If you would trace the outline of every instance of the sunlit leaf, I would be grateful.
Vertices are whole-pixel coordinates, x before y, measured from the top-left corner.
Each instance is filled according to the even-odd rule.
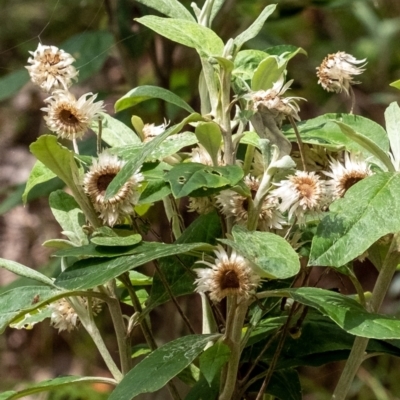
[[[162,18],[154,16],[145,16],[135,20],[161,35],[173,41],[195,49],[204,57],[216,55],[222,55],[224,45],[222,40],[210,29],[193,22],[185,20],[170,18]]]
[[[296,275],[300,269],[300,262],[297,254],[286,240],[279,236],[268,232],[249,231],[239,225],[235,225],[232,232],[234,240],[224,239],[219,240],[229,245],[248,260],[257,268],[257,272],[263,277],[284,279]]]
[[[190,195],[195,196],[207,196],[220,190],[236,185],[243,178],[243,170],[239,167],[234,165],[217,167],[213,167],[197,163],[182,163],[174,166],[170,171],[166,173],[164,179],[170,183],[173,194],[175,198],[179,198]]]
[[[137,0],[137,2],[145,5],[152,8],[161,13],[172,18],[185,19],[189,21],[193,21],[195,20],[191,13],[177,0]]]
[[[317,232],[313,239],[310,256],[309,265],[314,265],[339,267],[352,260],[364,252],[377,240],[387,234],[400,231],[400,174],[387,172],[374,175],[364,179],[353,186],[346,192],[345,197],[336,201],[331,205],[329,214],[323,218],[318,227]]]
[[[137,87],[131,90],[118,100],[115,104],[115,111],[118,112],[128,108],[136,105],[144,101],[155,98],[160,99],[184,109],[190,113],[194,113],[194,110],[183,100],[178,96],[172,92],[166,89],[160,87],[147,85]]]
[[[200,369],[207,381],[210,385],[214,379],[220,372],[223,366],[229,359],[231,354],[231,350],[227,345],[222,342],[218,342],[210,347],[200,356],[199,361]]]

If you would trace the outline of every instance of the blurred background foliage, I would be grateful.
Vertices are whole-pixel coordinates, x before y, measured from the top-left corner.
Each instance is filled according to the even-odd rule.
[[[20,205],[24,185],[34,161],[27,148],[39,135],[46,132],[41,111],[44,95],[29,82],[25,67],[29,51],[35,50],[39,41],[47,45],[55,45],[71,53],[77,60],[76,65],[80,72],[80,81],[71,89],[78,95],[88,92],[98,93],[112,114],[115,101],[133,87],[146,84],[163,86],[179,95],[194,108],[198,110],[197,82],[200,66],[194,50],[182,47],[154,34],[133,20],[138,17],[156,12],[132,0],[0,0],[0,227],[0,257],[11,259],[52,274],[58,267],[56,262],[49,260],[49,251],[40,246],[45,240],[59,236],[59,230],[49,210],[45,196],[50,187],[40,187],[30,194],[29,203],[25,208]],[[383,124],[383,112],[390,102],[398,100],[399,92],[388,84],[400,78],[400,0],[227,0],[214,23],[214,30],[225,40],[234,37],[249,25],[267,4],[278,2],[278,8],[257,37],[246,45],[250,48],[264,50],[274,45],[289,44],[302,47],[309,56],[299,55],[289,62],[288,79],[294,79],[291,95],[303,97],[300,116],[304,120],[329,112],[348,112],[350,103],[345,96],[325,92],[317,83],[315,69],[327,54],[344,51],[368,62],[365,73],[360,76],[361,84],[354,87],[357,100],[355,112]],[[29,381],[36,381],[64,374],[78,374],[101,375],[107,373],[82,330],[58,336],[44,323],[29,331],[8,330],[0,339],[0,390],[6,390]],[[400,399],[399,360],[381,357],[367,361],[361,370],[351,399]],[[305,368],[302,372],[304,399],[315,400],[329,399],[340,369],[340,363],[317,368]],[[140,115],[145,122],[159,124],[165,120],[178,121],[180,110],[152,99],[115,116],[128,124],[132,114]],[[104,386],[60,391],[49,395],[48,399],[99,399],[107,397]],[[173,332],[162,324],[173,311],[164,310],[152,315],[161,343],[182,334],[180,325],[176,323]],[[1,292],[13,285],[29,284],[0,271]],[[398,294],[394,291],[387,305],[391,312],[399,314]],[[109,333],[108,346],[115,348],[108,321],[104,315],[101,328]],[[366,270],[366,282],[372,284],[375,272]],[[91,152],[93,138],[88,135],[86,153]],[[165,394],[154,397],[142,395],[142,399],[164,398]],[[168,238],[168,232],[160,226],[159,231]],[[191,0],[183,0],[183,4],[189,9]],[[53,191],[61,182],[54,180]]]

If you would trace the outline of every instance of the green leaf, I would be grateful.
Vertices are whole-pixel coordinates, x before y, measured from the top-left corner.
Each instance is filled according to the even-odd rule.
[[[212,122],[206,122],[204,123],[199,123],[195,130],[195,134],[199,142],[207,151],[211,157],[214,165],[217,166],[218,164],[218,156],[219,156],[222,139],[221,131],[219,127],[216,123]]]
[[[400,339],[400,320],[394,317],[385,315],[375,314],[367,312],[361,304],[350,298],[332,291],[317,288],[307,287],[302,288],[272,291],[285,297],[289,297],[300,303],[314,308],[331,319],[343,329],[353,335],[375,339]]]
[[[163,180],[148,182],[145,189],[141,194],[140,198],[138,202],[138,205],[154,203],[161,200],[170,194],[171,190],[168,184]]]
[[[30,150],[42,164],[61,179],[69,186],[74,186],[74,180],[71,168],[74,164],[77,169],[74,159],[74,156],[72,152],[58,143],[56,136],[50,135],[42,135],[35,142],[30,145]]]
[[[127,162],[121,170],[109,185],[106,190],[105,199],[106,200],[114,196],[131,176],[139,169],[147,158],[169,135],[173,135],[177,133],[187,124],[191,122],[197,122],[203,119],[200,115],[195,113],[182,120],[179,124],[172,126],[163,133],[159,135],[149,142],[144,145],[140,154],[135,154],[133,158]]]
[[[0,101],[6,100],[18,92],[29,80],[29,72],[25,69],[21,69],[10,73],[0,78]]]
[[[154,86],[146,85],[137,87],[131,90],[127,93],[115,103],[115,111],[119,112],[130,107],[132,107],[144,101],[155,98],[163,100],[167,102],[175,105],[191,113],[195,112],[186,102],[172,92],[166,89],[160,87]]]
[[[192,268],[197,258],[189,255],[180,255],[179,258],[175,257],[167,257],[160,260],[159,267],[168,283],[169,289],[175,297],[193,293],[194,285],[194,277]],[[216,212],[212,212],[207,214],[199,216],[182,234],[175,243],[178,244],[202,242],[212,245],[216,243],[216,238],[221,236],[221,227],[220,220]],[[159,305],[170,300],[170,296],[157,272],[154,277],[150,298],[145,310],[146,314]]]
[[[235,165],[217,167],[213,167],[197,163],[182,163],[174,166],[170,171],[166,173],[164,179],[170,183],[173,194],[175,198],[179,198],[190,195],[196,197],[207,196],[223,189],[236,185],[243,177],[243,170],[239,167]]]
[[[21,317],[32,310],[34,310],[45,304],[47,301],[64,292],[59,289],[56,289],[48,284],[48,286],[28,286],[15,288],[0,294],[0,333],[4,332],[6,327],[15,320]],[[70,292],[65,292],[66,296]],[[34,301],[38,298],[38,302]]]
[[[110,51],[113,47],[114,41],[113,35],[107,31],[88,31],[84,32],[81,32],[71,37],[59,47],[71,54],[76,59],[75,66],[79,72],[79,79],[80,83],[92,76],[100,70],[108,57]]]
[[[192,15],[179,1],[175,0],[137,0],[137,2],[145,5],[154,9],[159,12],[172,18],[183,19],[190,21],[194,21],[194,17]]]
[[[151,162],[155,160],[161,160],[167,157],[176,153],[183,148],[197,143],[198,141],[194,133],[190,132],[184,132],[170,136],[165,140],[158,146],[152,150],[152,151],[147,157],[146,162]],[[115,147],[110,150],[113,154],[116,154],[126,160],[130,160],[140,156],[147,143],[141,143],[136,145],[129,145],[122,147]]]
[[[224,47],[223,41],[210,29],[190,21],[171,18],[162,18],[154,16],[145,16],[135,20],[142,24],[143,24],[157,33],[173,41],[195,49],[197,50],[202,57],[207,57],[215,55],[220,56],[222,55]]]
[[[340,267],[363,253],[377,240],[386,234],[400,231],[400,175],[391,173],[380,173],[364,179],[353,186],[346,192],[345,197],[334,202],[330,207],[331,212],[323,218],[318,227],[317,232],[313,239],[310,256],[309,265]]]
[[[268,232],[250,231],[238,225],[235,225],[232,232],[234,241],[227,239],[220,239],[220,241],[227,244],[237,251],[255,266],[261,277],[272,279],[285,279],[296,275],[300,269],[300,262],[297,254],[286,240],[279,236]]]
[[[279,56],[281,60],[284,59],[286,60],[286,63],[292,58],[296,55],[299,54],[307,55],[307,52],[303,49],[296,46],[290,45],[278,45],[266,49],[265,52],[270,55],[274,55]]]
[[[227,0],[214,0],[212,3],[212,8],[211,10],[209,23],[211,24],[217,14],[225,2]]]
[[[46,391],[50,391],[64,386],[68,386],[72,385],[85,383],[89,384],[102,383],[107,383],[111,385],[115,385],[115,381],[108,378],[92,377],[66,376],[64,377],[60,377],[34,384],[25,389],[17,391],[10,391],[0,394],[0,400],[13,400],[25,397],[29,395]]]
[[[397,89],[400,89],[400,79],[395,81],[391,83],[390,82],[390,86],[391,86]]]
[[[264,25],[265,22],[270,15],[274,12],[276,8],[276,4],[271,4],[264,8],[264,9],[259,15],[256,20],[252,24],[252,25],[234,39],[234,43],[238,52],[244,43],[258,35]]]
[[[216,342],[213,346],[209,347],[199,358],[200,368],[201,371],[204,376],[209,384],[211,385],[214,379],[220,372],[223,366],[229,359],[231,354],[231,350],[227,345],[222,342]]]
[[[25,277],[45,284],[49,286],[54,287],[53,280],[33,269],[25,266],[14,261],[4,259],[0,258],[0,268],[3,268],[17,275]]]
[[[385,152],[389,152],[389,141],[385,130],[378,124],[373,121],[363,117],[351,114],[336,114],[332,113],[323,115],[319,117],[305,121],[298,122],[297,126],[303,142],[311,144],[318,144],[336,151],[345,149],[350,152],[360,153],[366,158],[371,157],[371,153],[348,137],[344,133],[336,122],[342,122],[369,139],[377,145]],[[295,134],[291,126],[284,126],[283,130],[288,139],[295,142],[296,138]],[[371,161],[381,165],[378,159],[372,157]]]
[[[387,132],[390,143],[391,151],[393,155],[394,160],[394,164],[396,171],[400,171],[400,109],[397,103],[393,101],[385,111],[385,115],[386,127]]]
[[[58,190],[50,194],[49,199],[49,204],[55,218],[63,230],[63,234],[68,237],[73,244],[77,246],[88,244],[88,240],[86,235],[82,229],[82,226],[86,224],[86,219],[78,204],[72,196],[60,190]]]
[[[361,146],[371,154],[383,164],[384,164],[387,170],[393,172],[395,171],[394,167],[389,156],[387,152],[384,151],[376,144],[372,140],[361,134],[357,132],[349,126],[341,122],[336,121],[343,133],[348,137]]]
[[[46,306],[44,308],[40,308],[30,312],[15,320],[9,326],[14,329],[32,329],[34,325],[45,320],[46,319],[51,317],[53,310]]]
[[[57,176],[49,169],[42,163],[40,161],[36,161],[30,173],[24,192],[22,196],[23,203],[26,204],[28,195],[32,188],[41,183],[47,182]]]
[[[255,71],[261,62],[267,58],[269,54],[259,50],[255,50],[245,50],[239,51],[234,61],[234,68],[233,73],[232,71],[233,76],[238,76],[245,80],[251,80]]]
[[[132,235],[124,236],[114,236],[110,237],[104,236],[96,236],[91,238],[91,242],[97,245],[104,246],[131,246],[141,242],[142,238],[140,234],[130,234]]]
[[[126,249],[125,254],[131,254],[112,259],[96,258],[92,258],[88,260],[82,260],[75,263],[60,274],[55,281],[55,285],[68,289],[89,289],[103,284],[134,268],[138,267],[153,260],[172,255],[186,253],[196,249],[209,247],[204,243],[168,244],[153,242],[143,242],[131,248],[121,248]],[[91,246],[68,249],[57,252],[57,254],[72,255],[77,252],[82,252]],[[98,251],[94,250],[92,254],[99,253],[106,257],[105,254],[112,254],[113,249],[119,250],[118,248],[108,247],[97,247]]]
[[[203,352],[206,345],[209,341],[217,340],[221,335],[192,335],[182,337],[166,344],[154,351],[130,371],[128,373],[110,395],[109,400],[130,400],[142,393],[151,393],[161,388],[180,372],[190,364],[199,354]],[[156,371],[156,373],[149,373],[149,371]]]
[[[279,58],[276,56],[269,56],[259,63],[257,68],[254,72],[251,82],[251,88],[253,91],[266,90],[272,88],[273,84],[278,81],[283,72],[285,68],[285,65],[279,65]]]
[[[112,147],[125,146],[132,145],[136,145],[141,143],[141,141],[134,131],[122,122],[106,113],[101,113],[102,119],[102,131],[101,136],[102,140]],[[91,128],[98,134],[99,128],[98,122],[96,121],[92,124]]]

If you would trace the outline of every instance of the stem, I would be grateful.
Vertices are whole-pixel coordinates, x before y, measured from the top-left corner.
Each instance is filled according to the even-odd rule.
[[[225,341],[231,350],[231,353],[226,370],[225,380],[223,381],[224,387],[219,397],[219,400],[231,400],[235,391],[237,382],[237,375],[239,366],[241,350],[240,343],[241,345],[241,335],[244,322],[248,307],[246,302],[244,301],[236,305],[236,296],[234,296],[230,309],[235,308],[235,312],[232,320],[233,323],[229,326],[227,320],[227,329]],[[228,327],[230,328],[228,332]],[[229,320],[229,313],[228,318]]]
[[[353,89],[350,85],[349,92],[351,99],[351,106],[349,114],[353,114],[353,110],[354,108],[356,99],[355,98],[355,94]]]
[[[156,261],[154,264],[157,271],[159,275],[161,281],[169,296],[175,305],[179,314],[180,314],[184,322],[192,335],[196,333],[187,317],[180,306],[179,303],[176,298],[173,294],[167,280],[166,279],[164,274],[159,267],[158,263]]]
[[[111,294],[107,303],[113,323],[116,335],[119,352],[122,374],[125,375],[131,368],[131,360],[130,347],[128,344],[128,340],[126,328],[123,317],[119,302],[115,295],[115,280],[110,282],[109,286]]]
[[[124,285],[128,291],[130,297],[134,308],[136,313],[142,314],[143,310],[141,306],[140,302],[132,285],[129,278],[129,274],[127,273],[120,276],[119,278]],[[150,328],[145,318],[140,318],[140,325],[147,344],[152,351],[156,350],[158,346],[155,341]],[[176,388],[174,383],[170,380],[167,384],[168,389],[171,396],[174,400],[181,400],[179,393]]]
[[[369,306],[371,312],[378,312],[392,280],[393,276],[400,261],[400,233],[396,233],[393,238],[391,245],[387,254],[373,290],[371,300]],[[356,337],[348,359],[332,397],[332,400],[345,400],[354,378],[360,366],[364,359],[366,350],[369,340],[368,338],[360,337]]]
[[[101,117],[99,117],[98,124],[97,145],[97,154],[99,155],[102,151],[101,147],[102,135],[102,121]]]
[[[250,170],[253,159],[255,148],[254,146],[250,145],[248,145],[246,150],[244,162],[243,166],[244,176],[245,176],[250,173]]]
[[[224,155],[225,165],[232,165],[235,163],[234,148],[232,138],[232,134],[230,120],[230,89],[231,73],[225,69],[221,68],[220,78],[221,80],[221,84],[220,103],[218,108],[219,114],[219,121],[221,126],[224,139]]]
[[[175,202],[176,201],[169,196],[163,198],[163,203],[166,215],[168,220],[171,225],[173,234],[175,238],[176,239],[177,239],[181,236],[182,232],[182,228],[181,223],[182,219],[178,212]]]
[[[103,359],[114,379],[118,382],[122,381],[123,375],[117,366],[112,358],[94,321],[92,313],[88,313],[88,311],[83,307],[78,298],[68,298],[68,300],[71,304],[78,316],[82,324],[92,339],[100,353]]]
[[[76,139],[74,139],[72,140],[74,151],[75,153],[79,155],[79,150]]]
[[[292,116],[290,115],[289,114],[288,118],[294,130],[299,148],[300,155],[304,171],[307,171],[307,168],[304,154],[303,149],[303,144],[296,124]]]
[[[261,400],[267,387],[269,383],[282,350],[289,328],[290,322],[295,310],[294,303],[291,308],[287,319],[283,327],[279,341],[277,347],[265,378],[257,396],[255,400]]]

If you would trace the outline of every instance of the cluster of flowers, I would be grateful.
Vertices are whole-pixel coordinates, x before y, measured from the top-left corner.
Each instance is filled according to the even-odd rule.
[[[342,196],[349,187],[372,173],[369,164],[357,156],[345,153],[344,164],[334,159],[330,160],[330,171],[323,172],[329,179],[324,179],[315,172],[299,171],[276,183],[264,199],[259,215],[258,230],[282,230],[294,223],[305,224],[309,215],[317,215],[329,206],[330,202]],[[53,46],[38,45],[37,51],[32,52],[27,68],[34,83],[52,96],[45,99],[46,107],[41,110],[46,112],[45,120],[49,129],[60,137],[72,141],[77,152],[76,140],[81,138],[95,121],[100,120],[104,105],[102,101],[95,102],[97,95],[86,93],[78,99],[68,90],[72,83],[77,80],[78,72],[72,64],[75,60],[71,55]],[[83,179],[82,185],[103,223],[111,227],[132,215],[139,198],[139,189],[144,177],[138,172],[134,173],[115,196],[105,201],[105,193],[109,184],[123,167],[125,163],[106,149],[95,159]],[[197,269],[197,292],[210,292],[210,299],[220,301],[229,294],[235,294],[239,301],[247,298],[256,290],[260,280],[246,259],[232,251],[229,255],[220,245],[215,252],[216,258],[213,263],[201,261],[210,268]],[[328,55],[317,69],[318,82],[328,91],[350,93],[354,75],[362,74],[364,65],[356,67],[363,62],[343,52]],[[285,83],[283,76],[269,90],[255,92],[250,95],[250,107],[254,113],[267,109],[279,127],[285,118],[299,119],[299,97],[282,97],[293,81]],[[237,224],[247,225],[249,198],[230,189],[221,192],[213,198],[190,198],[188,210],[206,213],[216,208],[225,216],[233,218]],[[77,323],[77,316],[69,302],[63,299],[53,306],[52,323],[61,330],[69,330]],[[143,143],[150,140],[165,130],[166,124],[157,126],[146,124],[141,132]],[[211,157],[200,145],[192,150],[191,161],[212,165]],[[260,187],[259,176],[253,174],[245,177],[244,182],[253,197]],[[220,154],[218,163],[223,164],[223,159]]]

